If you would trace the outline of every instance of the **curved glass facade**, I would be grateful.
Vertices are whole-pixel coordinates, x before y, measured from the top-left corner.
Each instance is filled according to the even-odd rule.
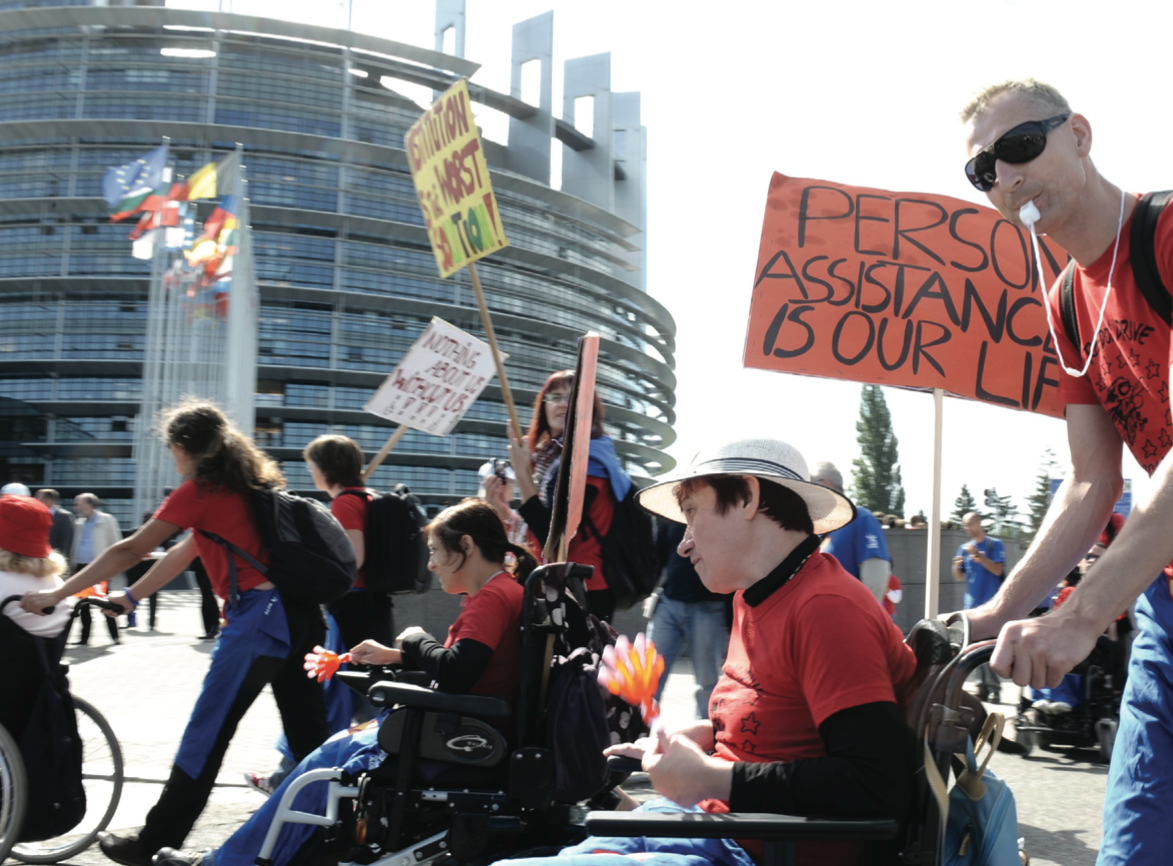
[[[101,10],[45,1],[0,4],[0,399],[0,480],[56,487],[68,496],[93,488],[126,526],[139,523],[129,512],[134,470],[130,450],[138,412],[151,262],[133,260],[127,235],[135,221],[109,224],[99,189],[104,169],[135,159],[168,135],[174,172],[184,177],[243,143],[260,296],[256,428],[257,440],[284,463],[292,487],[309,488],[299,451],[320,432],[346,433],[374,453],[391,431],[361,407],[434,314],[477,334],[482,331],[467,273],[439,280],[402,150],[403,135],[421,109],[395,90],[394,60],[327,42],[331,32],[298,25],[300,40],[245,32],[255,19],[218,15],[237,27],[170,30],[171,10],[151,9],[151,23],[124,15],[102,25]],[[672,442],[674,324],[666,309],[645,294],[617,255],[633,228],[614,216],[501,168],[500,145],[488,150],[500,211],[512,246],[480,263],[479,270],[523,421],[545,375],[574,364],[575,336],[592,329],[604,337],[598,381],[617,448],[634,475],[658,473],[672,464],[660,450]],[[503,404],[491,387],[452,435],[443,439],[409,431],[374,478],[376,487],[403,481],[435,505],[476,491],[478,464],[505,453]],[[212,56],[176,58],[160,53],[172,47],[201,50]],[[360,62],[368,77],[349,73]],[[35,21],[22,6],[37,6]]]

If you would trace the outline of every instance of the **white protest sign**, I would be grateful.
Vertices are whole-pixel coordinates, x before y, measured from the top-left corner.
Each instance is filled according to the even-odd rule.
[[[366,411],[408,427],[441,436],[447,435],[476,400],[496,370],[490,347],[484,342],[441,319],[435,317],[365,407]]]

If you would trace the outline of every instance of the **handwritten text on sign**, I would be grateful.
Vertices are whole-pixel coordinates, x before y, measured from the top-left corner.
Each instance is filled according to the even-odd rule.
[[[366,411],[409,427],[442,436],[447,435],[479,396],[495,371],[490,346],[440,318],[434,318],[365,407]]]
[[[473,116],[466,80],[462,79],[446,91],[407,132],[405,146],[413,179],[435,257],[442,277],[446,277],[467,264],[509,244],[501,224],[479,135]]]
[[[770,184],[744,351],[744,366],[904,387],[943,389],[960,396],[1061,417],[1057,391],[1058,361],[1048,332],[1039,279],[1028,232],[1012,224],[995,211],[945,196],[892,192],[774,174]],[[1060,248],[1040,238],[1047,280],[1053,281],[1069,258]]]

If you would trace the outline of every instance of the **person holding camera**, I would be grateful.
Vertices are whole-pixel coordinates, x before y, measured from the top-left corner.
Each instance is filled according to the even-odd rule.
[[[971,511],[963,517],[963,526],[971,540],[961,545],[953,559],[952,573],[956,581],[966,581],[966,592],[964,598],[964,608],[968,610],[983,605],[996,595],[1006,574],[1006,557],[1004,545],[999,539],[987,536],[979,516]],[[1000,700],[1001,681],[986,663],[980,667],[978,673],[980,680],[977,695],[981,701]]]

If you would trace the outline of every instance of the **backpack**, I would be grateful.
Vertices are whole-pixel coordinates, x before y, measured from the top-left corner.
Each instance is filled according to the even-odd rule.
[[[1156,315],[1169,327],[1173,327],[1173,299],[1160,276],[1156,258],[1155,235],[1159,217],[1173,195],[1171,191],[1147,193],[1140,197],[1133,215],[1130,233],[1130,263],[1138,288]],[[1075,260],[1071,259],[1062,273],[1059,294],[1060,312],[1066,336],[1081,358],[1083,354],[1074,297],[1074,276]]]
[[[1001,714],[991,713],[985,722],[976,744],[967,737],[966,742],[965,767],[948,796],[948,808],[942,866],[1000,866],[1019,863],[1018,826],[1015,800],[1009,786],[986,768],[990,758],[1000,742],[1005,720]],[[978,765],[975,755],[980,753],[984,746],[989,750],[982,764]]]
[[[609,771],[602,750],[612,744],[633,742],[649,732],[640,713],[617,696],[604,692],[597,679],[604,647],[615,644],[618,635],[611,626],[587,611],[585,595],[550,575],[546,582],[547,594],[545,604],[557,608],[551,611],[552,619],[564,626],[552,649],[547,694],[539,727],[541,742],[552,753],[555,779],[551,792],[553,797],[564,802],[578,802],[597,794],[609,781]]]
[[[64,666],[48,659],[45,639],[36,639],[36,652],[45,677],[20,740],[20,750],[27,769],[28,799],[25,820],[19,835],[20,842],[44,841],[67,833],[81,822],[86,812],[86,796],[82,778],[83,750]],[[64,643],[64,632],[59,640]]]
[[[601,551],[606,581],[613,594],[617,611],[625,610],[642,601],[657,587],[660,570],[654,536],[652,516],[637,503],[638,487],[633,483],[622,500],[616,503],[609,530],[604,536],[597,529],[584,508],[583,524],[587,532],[601,538]]]
[[[365,551],[363,568],[364,582],[368,589],[389,594],[426,592],[431,584],[431,573],[428,568],[428,553],[424,528],[429,522],[420,501],[404,484],[398,484],[392,492],[382,493],[367,489],[368,505],[364,543]],[[363,496],[364,492],[357,490],[344,490],[343,494]]]
[[[236,608],[239,598],[235,557],[239,557],[275,584],[283,596],[293,601],[327,605],[349,591],[357,576],[356,561],[353,547],[343,528],[322,503],[275,488],[259,488],[251,491],[252,505],[261,542],[269,554],[269,565],[265,566],[241,548],[218,535],[199,529],[200,534],[228,550],[230,607]]]

